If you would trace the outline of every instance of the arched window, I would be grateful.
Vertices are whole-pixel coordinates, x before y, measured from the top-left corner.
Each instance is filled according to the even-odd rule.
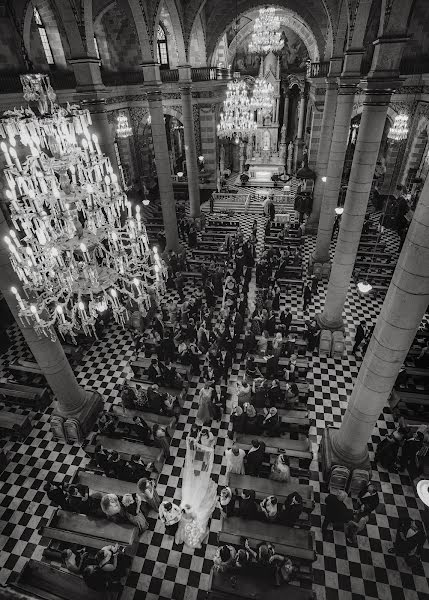
[[[33,11],[35,22],[38,29],[43,48],[46,57],[47,63],[51,65],[55,64],[53,56],[48,39],[45,27],[40,16],[39,12],[34,5]]]
[[[169,63],[167,43],[166,35],[163,27],[159,24],[157,35],[157,47],[158,61],[160,64],[160,68],[169,68]]]

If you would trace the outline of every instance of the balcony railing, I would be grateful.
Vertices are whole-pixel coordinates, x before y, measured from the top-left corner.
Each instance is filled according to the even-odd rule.
[[[165,83],[169,83],[176,82],[179,80],[179,71],[176,69],[162,69],[164,70],[160,70],[161,81]]]
[[[72,89],[76,88],[76,80],[73,72],[69,71],[52,71],[46,73],[49,75],[52,87],[56,90],[67,89]],[[24,73],[10,72],[4,72],[0,71],[0,93],[18,93],[22,92],[22,86],[20,80],[20,75]]]
[[[214,67],[201,67],[197,68],[192,68],[191,71],[192,81],[200,82],[201,81],[219,80],[226,79],[231,79],[231,72],[229,69]]]
[[[329,68],[329,64],[330,66],[329,60],[325,62],[316,62],[308,63],[307,74],[307,78],[324,77],[328,76]]]
[[[105,86],[116,86],[129,85],[140,84],[144,82],[143,70],[138,70],[117,72],[113,72],[102,70],[102,80]]]

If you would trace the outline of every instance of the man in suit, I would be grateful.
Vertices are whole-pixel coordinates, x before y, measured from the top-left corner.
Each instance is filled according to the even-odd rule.
[[[366,323],[365,321],[361,321],[357,327],[355,336],[355,340],[354,345],[352,350],[352,354],[355,355],[360,345],[365,338],[366,332]]]
[[[158,312],[155,316],[152,327],[154,331],[156,331],[159,335],[161,339],[164,337],[164,325],[162,321],[161,316]]]
[[[145,444],[151,444],[151,430],[147,423],[142,418],[138,416],[134,416],[133,420],[134,424],[133,427],[133,431],[138,439]]]
[[[424,435],[421,431],[417,431],[414,436],[410,438],[405,440],[403,445],[402,450],[399,469],[402,470],[408,469],[410,476],[414,479],[417,473],[416,456],[418,452],[422,449],[424,440]]]
[[[251,475],[257,476],[263,462],[265,451],[265,443],[261,441],[257,440],[252,440],[252,446],[247,453],[245,461],[245,466],[246,474]]]
[[[307,309],[311,301],[312,295],[310,285],[309,287],[308,281],[305,285],[303,293],[303,311],[305,312]]]
[[[358,513],[359,517],[363,517],[368,515],[376,509],[379,503],[379,496],[373,484],[369,484],[361,490],[358,495]]]
[[[290,308],[286,308],[285,311],[280,312],[280,322],[284,329],[284,335],[286,336],[288,335],[292,320],[292,314],[289,309]]]
[[[147,373],[149,380],[155,382],[159,384],[163,384],[164,382],[163,365],[156,359],[152,359]]]

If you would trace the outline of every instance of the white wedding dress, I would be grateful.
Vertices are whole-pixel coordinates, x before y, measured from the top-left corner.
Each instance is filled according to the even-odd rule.
[[[188,436],[186,440],[187,449],[182,478],[182,494],[181,505],[183,512],[176,535],[176,544],[184,543],[191,548],[200,548],[208,533],[208,522],[217,503],[217,487],[211,476],[214,458],[214,448],[201,444],[199,440]]]

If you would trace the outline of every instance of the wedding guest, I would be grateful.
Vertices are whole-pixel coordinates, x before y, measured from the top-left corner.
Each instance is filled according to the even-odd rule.
[[[244,547],[240,548],[237,552],[235,560],[235,567],[238,569],[246,569],[250,567],[254,563],[257,561],[257,553],[250,548],[249,543],[246,538],[244,541]]]
[[[158,511],[160,506],[161,502],[160,498],[156,489],[156,485],[154,481],[146,478],[141,478],[137,483],[137,487],[138,493],[142,501],[149,505],[153,510]]]
[[[213,403],[213,397],[214,391],[210,384],[210,381],[206,381],[203,387],[200,391],[199,396],[199,406],[197,414],[197,419],[201,420],[203,424],[210,421],[216,417],[216,412]]]
[[[246,362],[245,373],[246,381],[251,381],[257,377],[261,377],[262,375],[255,363],[254,357],[250,355]]]
[[[219,572],[225,572],[230,570],[234,567],[235,563],[236,550],[233,546],[227,545],[223,545],[218,548],[215,555],[213,559],[214,569]]]
[[[122,473],[125,462],[119,455],[117,451],[112,451],[108,457],[108,465],[107,470],[110,475],[116,478],[120,478]]]
[[[246,417],[242,407],[238,405],[233,408],[230,418],[230,420],[232,427],[232,431],[228,433],[228,437],[233,440],[234,433],[242,433],[245,431]]]
[[[285,525],[292,526],[297,522],[303,510],[303,500],[301,495],[297,492],[291,492],[286,498],[281,508],[278,513],[278,518],[279,522]]]
[[[353,511],[347,508],[344,502],[347,497],[347,493],[341,490],[337,495],[330,493],[325,500],[325,517],[322,526],[322,534],[326,532],[329,525],[339,523],[344,525],[346,523],[352,520],[353,516]]]
[[[270,406],[276,406],[282,403],[284,395],[280,387],[280,383],[277,379],[273,379],[271,383],[269,388],[267,390],[267,399]]]
[[[245,451],[242,449],[234,445],[232,448],[225,450],[226,464],[226,475],[228,479],[229,473],[244,474],[245,472],[244,465]]]
[[[155,423],[152,430],[154,442],[163,450],[164,457],[167,459],[170,457],[170,437],[166,428],[159,424]]]
[[[138,439],[144,444],[148,444],[150,445],[152,441],[152,437],[151,430],[147,423],[146,423],[142,417],[138,416],[134,416],[133,419],[134,424],[132,427],[135,434]]]
[[[152,359],[147,374],[149,380],[161,385],[164,383],[164,378],[162,370],[161,365],[157,359]]]
[[[276,407],[272,407],[269,409],[264,409],[264,417],[261,423],[261,428],[263,432],[270,437],[274,437],[280,435],[281,427],[281,421]]]
[[[276,521],[278,512],[278,504],[277,499],[274,495],[270,495],[261,501],[259,506],[261,511],[264,516],[268,521],[272,522]]]
[[[52,482],[47,481],[44,485],[44,490],[47,496],[51,503],[64,509],[66,508],[67,504],[66,494],[65,494],[62,483]]]
[[[126,472],[130,475],[130,479],[126,478],[126,480],[129,480],[133,482],[136,482],[143,477],[150,477],[152,463],[145,464],[140,455],[135,454],[131,456],[131,460],[127,463],[126,467]]]
[[[232,492],[230,487],[226,486],[221,491],[218,499],[218,503],[222,514],[226,518],[231,516],[234,514],[235,506],[235,501],[236,499]]]
[[[368,515],[372,512],[376,510],[380,502],[378,493],[375,488],[373,484],[370,483],[359,492],[357,502],[358,508],[357,512],[360,518]]]
[[[258,440],[252,440],[252,446],[249,450],[246,456],[246,474],[251,475],[258,475],[264,459],[265,451],[265,443]]]
[[[124,511],[116,494],[104,494],[101,500],[101,508],[103,512],[107,518],[116,522],[122,520],[124,516]]]
[[[164,501],[160,504],[159,511],[159,515],[160,519],[165,525],[165,532],[166,534],[174,537],[177,531],[182,514],[180,507],[170,501]]]
[[[368,523],[369,517],[368,515],[359,517],[358,518],[357,514],[355,519],[348,522],[345,526],[345,534],[347,542],[352,545],[357,545],[357,534],[363,531]]]
[[[246,403],[250,403],[252,392],[251,388],[248,382],[244,381],[240,382],[242,383],[237,383],[237,397],[238,403],[241,407],[242,406]]]
[[[136,494],[127,493],[129,494],[124,494],[120,500],[124,513],[125,518],[131,523],[138,527],[139,533],[142,534],[148,528],[148,524],[141,510],[141,501],[140,497]]]
[[[238,498],[238,513],[241,518],[246,519],[253,519],[257,518],[258,512],[258,505],[255,498],[255,492],[252,490],[243,489],[240,495],[238,495],[238,490],[236,490],[236,494]]]
[[[284,451],[282,451],[276,458],[271,468],[270,479],[277,481],[281,481],[286,483],[290,482],[291,479],[289,463],[289,460]]]
[[[389,549],[389,553],[404,556],[406,563],[410,566],[417,566],[421,565],[421,555],[426,538],[425,532],[420,522],[406,518],[404,519],[399,519],[395,542],[393,547]]]

